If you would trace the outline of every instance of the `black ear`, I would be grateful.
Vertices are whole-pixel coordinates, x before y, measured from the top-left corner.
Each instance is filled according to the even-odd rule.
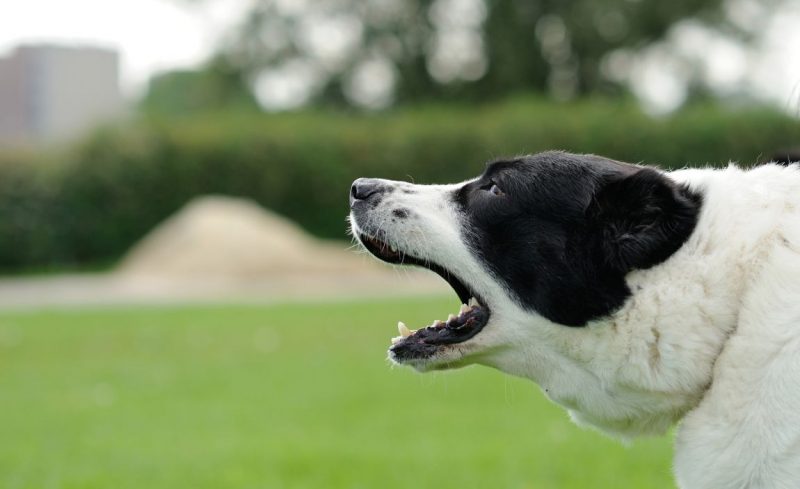
[[[612,178],[599,189],[590,208],[591,218],[598,233],[600,252],[605,264],[621,272],[648,268],[665,260],[681,247],[695,228],[701,204],[700,196],[677,184],[656,170],[644,167],[631,174]]]

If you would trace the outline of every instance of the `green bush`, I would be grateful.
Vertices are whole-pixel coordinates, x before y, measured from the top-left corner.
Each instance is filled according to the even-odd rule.
[[[749,165],[768,158],[774,151],[800,144],[800,122],[767,109],[728,110],[709,106],[692,107],[665,119],[653,119],[640,112],[633,104],[593,101],[559,104],[519,98],[500,104],[477,107],[424,107],[374,115],[319,113],[268,115],[224,113],[172,121],[148,119],[99,132],[55,162],[42,162],[28,156],[0,156],[0,268],[7,269],[83,264],[113,259],[125,251],[133,242],[195,195],[217,193],[251,197],[265,206],[290,217],[320,237],[344,238],[349,183],[360,175],[412,180],[419,183],[456,181],[476,175],[491,158],[553,149],[596,153],[629,162],[640,162],[672,168],[694,165],[720,165],[735,160]]]

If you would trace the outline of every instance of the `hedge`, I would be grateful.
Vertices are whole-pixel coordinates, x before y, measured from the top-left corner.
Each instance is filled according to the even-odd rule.
[[[653,119],[640,112],[634,104],[597,100],[560,104],[519,97],[500,104],[477,107],[422,107],[381,114],[304,113],[277,115],[239,114],[209,114],[198,118],[174,120],[142,119],[98,132],[66,153],[44,156],[0,154],[0,269],[7,270],[84,265],[119,258],[136,240],[194,196],[211,193],[245,196],[293,219],[318,236],[344,239],[348,184],[359,175],[411,180],[419,183],[459,181],[479,173],[487,159],[551,149],[596,153],[625,161],[656,164],[669,169],[689,165],[720,165],[732,160],[750,164],[765,160],[774,152],[800,144],[800,121],[773,111],[756,108],[733,110],[710,106],[692,107],[665,119]]]

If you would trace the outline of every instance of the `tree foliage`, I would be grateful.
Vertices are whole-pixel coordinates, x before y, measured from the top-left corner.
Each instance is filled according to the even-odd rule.
[[[638,50],[662,39],[672,26],[685,19],[698,19],[719,23],[724,20],[724,0],[464,0],[320,0],[308,1],[262,0],[255,3],[219,49],[217,57],[239,81],[253,88],[263,103],[293,97],[301,102],[332,105],[356,105],[376,107],[431,99],[481,101],[516,92],[538,92],[564,99],[595,93],[618,93],[622,88],[610,73],[606,62],[609,54],[621,49]]]

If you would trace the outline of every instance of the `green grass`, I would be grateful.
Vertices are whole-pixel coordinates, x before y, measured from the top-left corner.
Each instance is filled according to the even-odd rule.
[[[385,350],[398,318],[416,326],[443,315],[455,305],[439,298],[409,301],[251,307],[195,307],[0,313],[0,488],[460,488],[672,488],[669,438],[636,441],[630,448],[572,424],[563,410],[549,403],[533,383],[509,377],[484,367],[424,375],[386,365]]]

